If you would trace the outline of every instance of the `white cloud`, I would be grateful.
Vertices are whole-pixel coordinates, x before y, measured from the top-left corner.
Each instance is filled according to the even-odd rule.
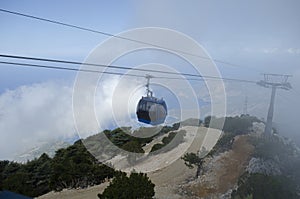
[[[34,147],[40,143],[60,139],[70,138],[76,135],[75,125],[73,116],[72,99],[73,86],[70,82],[60,81],[51,81],[47,82],[21,86],[13,90],[9,90],[0,95],[0,130],[1,134],[0,147],[0,159],[11,159],[17,154]],[[105,81],[99,88],[96,95],[96,100],[95,107],[97,116],[103,126],[108,127],[112,122],[113,117],[112,112],[112,98],[116,97],[113,103],[119,104],[123,100],[124,95],[129,93],[137,84],[133,82],[123,83],[119,87],[123,92],[115,97],[114,93],[120,79],[112,78]],[[140,96],[139,91],[131,98],[133,105],[128,108],[129,112],[124,110],[125,107],[120,106],[116,106],[114,112],[119,113],[130,114],[135,113],[135,104]],[[89,124],[89,118],[83,117],[87,120],[79,122]],[[97,132],[89,132],[93,134]],[[82,104],[85,104],[83,99]]]
[[[262,51],[263,53],[268,54],[273,54],[278,52],[280,50],[277,48],[263,48]]]
[[[131,115],[135,115],[136,107],[138,101],[145,92],[144,88],[138,89],[139,85],[143,83],[135,80],[131,80],[127,77],[123,78],[115,77],[107,80],[100,84],[97,90],[97,93],[95,97],[96,101],[95,100],[96,113],[97,119],[102,130],[109,128],[111,125],[120,126],[130,126],[134,125],[135,121],[135,116],[133,119]]]
[[[260,48],[256,48],[244,47],[243,50],[244,52],[251,53],[255,53],[272,54],[288,54],[299,55],[300,53],[300,48],[284,48],[270,47]]]
[[[37,143],[48,139],[68,137],[74,135],[73,119],[72,121],[71,87],[67,83],[57,82],[46,82],[44,83],[21,86],[13,90],[9,90],[0,95],[0,130],[2,138],[0,141],[0,158],[11,158],[15,152],[16,153],[29,147],[33,147]]]
[[[290,48],[286,50],[289,54],[300,54],[300,48]]]

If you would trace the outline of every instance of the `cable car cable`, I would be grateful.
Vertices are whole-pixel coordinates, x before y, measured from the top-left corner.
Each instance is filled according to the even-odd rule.
[[[50,23],[64,26],[81,30],[90,32],[104,35],[125,40],[142,44],[145,44],[154,47],[181,53],[203,59],[212,60],[215,62],[221,63],[223,64],[232,66],[237,67],[250,68],[248,69],[254,70],[253,68],[249,67],[247,67],[221,60],[217,59],[211,59],[210,57],[204,56],[199,55],[188,52],[175,49],[169,48],[155,44],[134,39],[126,37],[119,36],[114,34],[102,31],[95,30],[93,29],[80,26],[67,23],[59,21],[35,16],[18,12],[0,8],[0,11],[3,12],[15,15],[33,19]]]
[[[234,81],[236,81],[248,83],[256,83],[256,81],[247,80],[231,78],[224,78],[213,76],[205,76],[187,73],[181,73],[165,71],[148,69],[143,69],[130,67],[126,67],[114,65],[97,64],[93,63],[84,63],[72,61],[53,59],[44,58],[30,57],[24,56],[10,55],[0,54],[0,58],[1,57],[16,59],[21,59],[38,61],[49,62],[62,63],[66,64],[85,65],[92,66],[105,67],[117,69],[141,71],[144,72],[152,72],[166,74],[176,75],[180,75],[194,77],[205,79],[212,79]],[[176,78],[168,77],[164,77],[167,79],[174,79]],[[81,70],[81,71],[86,72],[92,72],[90,71],[85,71]],[[80,71],[80,68],[76,70]],[[95,71],[93,72],[98,72],[99,74],[99,71]],[[121,73],[119,74],[123,74],[125,73]],[[154,77],[157,78],[159,77]]]
[[[99,71],[86,69],[70,68],[64,67],[52,66],[36,64],[32,64],[22,63],[12,62],[0,61],[0,64],[6,64],[18,66],[23,67],[28,67],[43,68],[59,70],[66,70],[70,71],[85,72],[98,73],[102,74],[119,75],[123,75],[137,77],[143,77],[145,76],[131,74],[127,74],[115,72]]]

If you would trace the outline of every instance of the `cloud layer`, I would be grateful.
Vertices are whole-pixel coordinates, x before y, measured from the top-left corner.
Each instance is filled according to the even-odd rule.
[[[0,97],[0,131],[2,135],[2,139],[0,141],[0,155],[1,159],[11,158],[13,154],[17,153],[29,147],[32,147],[39,142],[55,138],[64,138],[74,135],[74,127],[72,119],[72,103],[71,98],[72,94],[70,85],[65,82],[46,82],[44,83],[21,86],[14,90],[9,90],[3,93]]]
[[[8,90],[0,95],[0,130],[2,137],[0,141],[0,159],[11,159],[17,154],[34,147],[42,143],[57,139],[62,140],[69,139],[77,135],[73,118],[72,99],[73,86],[71,82],[61,81],[50,81],[46,82],[21,86],[13,90]],[[112,114],[112,100],[113,94],[118,82],[118,78],[113,78],[106,81],[98,87],[98,91],[95,100],[95,109],[97,119],[104,127],[109,128],[112,124],[113,115]],[[134,87],[134,84],[123,84],[122,88],[125,93]],[[96,125],[95,131],[88,134],[79,134],[79,136],[84,137],[97,132],[99,128]],[[82,123],[89,125],[89,121],[87,117]],[[121,112],[122,108],[116,107],[116,112]],[[130,107],[129,111],[134,112],[134,108]],[[120,97],[116,100],[122,100]],[[85,102],[82,99],[82,104]],[[136,101],[137,99],[132,100]]]

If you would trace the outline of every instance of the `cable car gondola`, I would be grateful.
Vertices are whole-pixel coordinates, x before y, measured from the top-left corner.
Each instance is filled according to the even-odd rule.
[[[167,115],[167,106],[164,100],[153,97],[153,92],[149,89],[150,79],[153,76],[147,75],[146,78],[147,78],[147,82],[146,87],[147,95],[145,98],[144,96],[139,100],[136,113],[138,118],[138,121],[144,123],[154,125],[163,124]]]

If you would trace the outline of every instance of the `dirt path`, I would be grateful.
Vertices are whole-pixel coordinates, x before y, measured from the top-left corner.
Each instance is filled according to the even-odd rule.
[[[247,165],[249,161],[249,158],[254,148],[247,140],[248,136],[239,136],[235,138],[233,145],[232,150],[228,151],[213,159],[211,161],[208,165],[209,168],[205,175],[200,177],[201,182],[196,183],[189,188],[193,193],[198,196],[202,198],[203,197],[207,197],[216,198],[212,196],[217,196],[225,193],[235,185],[238,180],[239,176],[244,172]]]
[[[170,165],[160,170],[155,171],[148,174],[153,183],[156,185],[155,190],[156,198],[162,199],[166,199],[171,198],[169,199],[183,198],[183,196],[178,194],[178,187],[183,184],[187,183],[188,180],[194,179],[196,172],[196,168],[190,169],[185,165],[183,160],[179,159]],[[200,150],[202,146],[209,150],[214,146],[221,132],[218,130],[213,129],[207,135],[207,129],[203,127],[200,127],[191,145],[186,152],[192,152],[196,153]],[[196,130],[194,129],[185,129],[188,130]],[[192,128],[197,128],[196,126]]]
[[[249,161],[249,158],[253,151],[254,147],[247,142],[248,136],[239,136],[233,145],[232,151],[231,151],[220,160],[221,164],[223,164],[224,165],[217,174],[218,183],[218,188],[221,193],[225,192],[232,187],[232,185],[236,183],[239,177],[244,171]]]

